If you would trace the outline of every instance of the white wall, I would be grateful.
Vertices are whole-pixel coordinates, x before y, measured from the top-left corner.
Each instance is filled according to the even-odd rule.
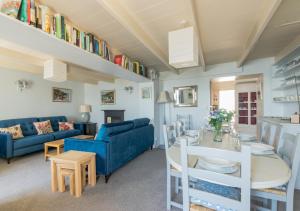
[[[79,107],[84,101],[83,84],[69,81],[61,83],[57,83],[44,80],[41,75],[37,75],[25,72],[8,70],[0,68],[0,119],[20,118],[27,117],[36,117],[60,115],[65,115],[71,120],[76,120],[79,116]],[[72,103],[64,103],[52,102],[52,87],[67,88],[72,89]],[[32,81],[32,87],[21,92],[17,91],[17,86],[15,82],[21,79]]]
[[[166,90],[173,94],[173,88],[178,86],[197,85],[198,87],[198,107],[176,108],[171,104],[171,114],[172,112],[171,120],[175,122],[177,114],[192,114],[192,124],[193,128],[199,128],[204,122],[208,115],[210,103],[210,80],[217,77],[236,75],[244,75],[262,73],[263,75],[263,89],[264,105],[263,107],[265,116],[284,116],[284,105],[272,102],[272,64],[274,63],[273,58],[268,58],[264,59],[261,59],[249,62],[241,68],[238,69],[235,62],[208,66],[206,72],[202,72],[200,68],[193,68],[178,75],[166,72],[161,73],[160,82],[162,90]],[[163,144],[162,137],[162,133],[161,131],[160,144]],[[164,112],[159,112],[162,117]],[[163,123],[160,120],[160,125]]]
[[[153,86],[153,82],[145,83],[138,83],[127,81],[128,80],[117,79],[114,83],[100,82],[96,85],[85,84],[84,88],[85,98],[85,103],[92,105],[91,122],[97,122],[98,126],[104,123],[104,113],[102,110],[108,109],[111,110],[125,110],[124,116],[125,120],[129,120],[137,118],[145,117],[149,118],[153,120],[154,116],[154,107]],[[100,94],[102,90],[116,90],[116,105],[101,105]],[[149,101],[141,98],[141,87],[151,87],[152,93],[152,97]],[[129,86],[133,87],[133,91],[131,94],[123,88]]]

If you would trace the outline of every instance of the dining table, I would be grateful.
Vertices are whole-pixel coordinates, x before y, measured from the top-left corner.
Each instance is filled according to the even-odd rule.
[[[259,155],[251,154],[251,189],[262,189],[278,187],[287,183],[291,176],[291,170],[286,163],[278,154],[275,153],[271,155]],[[228,150],[240,150],[240,146],[243,144],[250,144],[253,142],[245,141],[240,141],[238,137],[234,137],[229,134],[224,134],[221,142],[215,142],[213,139],[213,135],[211,132],[207,132],[200,137],[197,138],[193,137],[197,140],[192,145],[196,145],[214,148]],[[174,144],[167,149],[167,155],[172,166],[180,172],[182,168],[181,165],[180,144],[181,143]],[[200,157],[194,156],[190,156],[188,160],[188,166],[195,167],[199,158]],[[193,139],[190,137],[184,136],[180,138]]]

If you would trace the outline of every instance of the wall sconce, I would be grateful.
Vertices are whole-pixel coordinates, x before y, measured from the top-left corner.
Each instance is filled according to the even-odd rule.
[[[133,87],[132,86],[128,86],[124,88],[124,90],[130,93],[131,95],[133,91]]]
[[[25,89],[26,89],[30,88],[31,82],[26,80],[19,80],[14,83],[17,85],[17,90],[21,92]]]

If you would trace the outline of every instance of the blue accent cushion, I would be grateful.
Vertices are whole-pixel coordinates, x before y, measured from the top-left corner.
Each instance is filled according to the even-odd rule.
[[[53,135],[56,140],[58,139],[62,139],[74,136],[80,135],[81,133],[81,131],[79,130],[68,130],[64,131],[58,131],[50,134]]]
[[[30,136],[38,134],[33,124],[33,122],[37,122],[39,120],[36,118],[24,118],[22,119],[14,119],[4,120],[0,121],[0,128],[4,128],[20,124],[21,126],[22,132],[24,136]]]
[[[50,117],[42,117],[38,118],[39,123],[40,122],[50,120],[53,131],[59,131],[59,122],[67,122],[67,118],[64,116],[54,116]]]
[[[147,126],[149,124],[150,120],[151,119],[145,118],[141,118],[133,120],[134,128],[138,128],[140,127]]]
[[[96,138],[96,140],[104,140],[108,137],[114,135],[127,131],[133,128],[133,122],[131,121],[123,121],[125,122],[117,123],[103,124],[99,130],[98,134]]]
[[[38,135],[28,136],[17,140],[13,142],[14,148],[14,149],[18,149],[28,147],[39,144],[42,144],[49,141],[53,141],[54,139],[53,135],[49,134],[46,134],[42,135]]]
[[[239,188],[232,187],[216,184],[201,180],[197,180],[190,183],[195,187],[193,188],[206,192],[218,195],[229,198],[230,199],[240,201],[241,199],[241,192]],[[201,199],[196,198],[192,197],[191,200],[192,203],[197,204],[213,209],[213,210],[232,211],[232,209],[223,207],[216,202],[208,202]]]

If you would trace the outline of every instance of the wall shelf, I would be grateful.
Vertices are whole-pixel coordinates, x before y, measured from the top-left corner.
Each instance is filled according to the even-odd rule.
[[[152,80],[125,69],[95,54],[89,52],[63,40],[59,39],[54,36],[43,31],[42,30],[29,25],[14,18],[8,16],[4,14],[0,13],[0,28],[1,26],[0,40],[10,43],[14,46],[20,46],[26,54],[26,49],[39,53],[50,56],[59,60],[63,61],[67,63],[73,64],[89,69],[105,74],[109,75],[115,78],[119,78],[124,79],[131,81],[138,82],[148,82]]]

